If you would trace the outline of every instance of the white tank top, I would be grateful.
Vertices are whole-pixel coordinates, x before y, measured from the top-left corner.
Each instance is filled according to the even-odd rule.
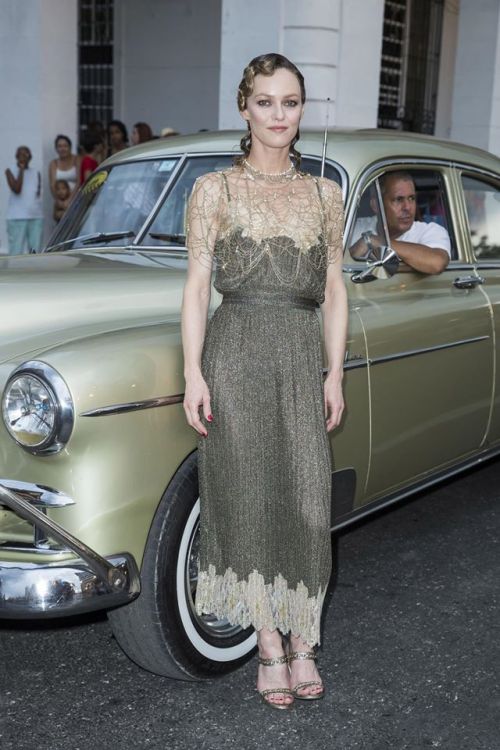
[[[55,174],[56,180],[66,180],[69,185],[71,190],[73,190],[77,183],[77,172],[76,163],[69,169],[63,170],[56,166],[56,172]]]

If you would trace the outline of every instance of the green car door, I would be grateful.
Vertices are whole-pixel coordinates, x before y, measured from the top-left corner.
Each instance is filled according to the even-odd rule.
[[[460,213],[454,201],[453,178],[446,167],[434,163],[418,166],[398,165],[398,169],[410,170],[416,186],[419,220],[437,223],[446,228],[451,240],[451,260],[447,269],[438,275],[423,275],[402,264],[393,276],[359,283],[349,280],[351,298],[357,298],[357,313],[362,323],[367,341],[370,423],[370,455],[364,490],[364,502],[398,491],[406,485],[425,480],[426,475],[460,462],[484,443],[488,427],[493,380],[493,334],[489,306],[457,225]],[[380,193],[373,193],[374,181],[384,170],[373,171],[361,187],[357,210],[350,224],[348,247],[353,246],[354,228],[374,210],[374,195],[383,222],[383,206]],[[354,275],[364,265],[346,252],[346,258]],[[369,189],[372,197],[366,200]]]
[[[469,245],[477,274],[484,280],[482,290],[491,308],[491,315],[496,331],[500,324],[500,174],[478,170],[468,166],[457,165],[457,189],[462,199],[464,212],[465,240]],[[500,440],[500,389],[493,383],[492,413],[487,438],[487,446],[492,446]],[[499,350],[496,348],[494,365],[496,374],[500,372]]]

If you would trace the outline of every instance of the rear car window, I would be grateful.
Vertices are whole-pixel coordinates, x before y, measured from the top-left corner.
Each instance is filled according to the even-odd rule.
[[[463,174],[461,179],[469,225],[469,230],[474,254],[477,260],[500,260],[500,188],[492,182]]]

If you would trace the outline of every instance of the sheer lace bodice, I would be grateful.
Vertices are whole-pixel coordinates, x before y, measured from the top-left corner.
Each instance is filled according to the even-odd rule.
[[[237,289],[255,292],[290,291],[316,300],[321,303],[324,299],[327,266],[342,254],[342,194],[336,183],[324,178],[318,178],[296,171],[272,181],[261,179],[244,167],[234,167],[222,172],[209,173],[196,181],[189,203],[187,219],[187,245],[191,261],[199,261],[210,266],[216,261],[215,288],[222,293]]]

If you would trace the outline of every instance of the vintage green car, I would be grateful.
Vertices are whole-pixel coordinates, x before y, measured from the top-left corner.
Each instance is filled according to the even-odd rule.
[[[117,641],[134,661],[155,673],[191,680],[226,672],[249,658],[255,647],[255,634],[214,617],[197,617],[192,604],[196,585],[199,508],[197,473],[197,434],[187,425],[182,404],[184,383],[180,329],[180,305],[186,269],[185,230],[186,202],[195,179],[203,173],[228,167],[238,149],[240,133],[224,132],[158,140],[124,151],[102,164],[83,186],[43,253],[0,259],[1,338],[0,343],[0,390],[3,399],[0,426],[0,618],[43,618],[106,609]],[[340,428],[331,434],[336,468],[333,478],[332,529],[336,529],[500,452],[500,394],[497,388],[500,285],[500,160],[487,152],[430,138],[392,132],[331,130],[328,141],[324,174],[342,185],[346,211],[344,272],[350,300],[350,324],[345,365],[346,413]],[[376,215],[385,227],[380,177],[393,170],[410,172],[416,187],[419,221],[441,225],[450,236],[451,262],[442,274],[425,275],[395,261],[386,235],[386,247],[361,259],[349,255],[357,231]],[[304,133],[300,143],[304,169],[319,175],[322,159],[323,134]],[[221,297],[213,290],[211,313]]]

